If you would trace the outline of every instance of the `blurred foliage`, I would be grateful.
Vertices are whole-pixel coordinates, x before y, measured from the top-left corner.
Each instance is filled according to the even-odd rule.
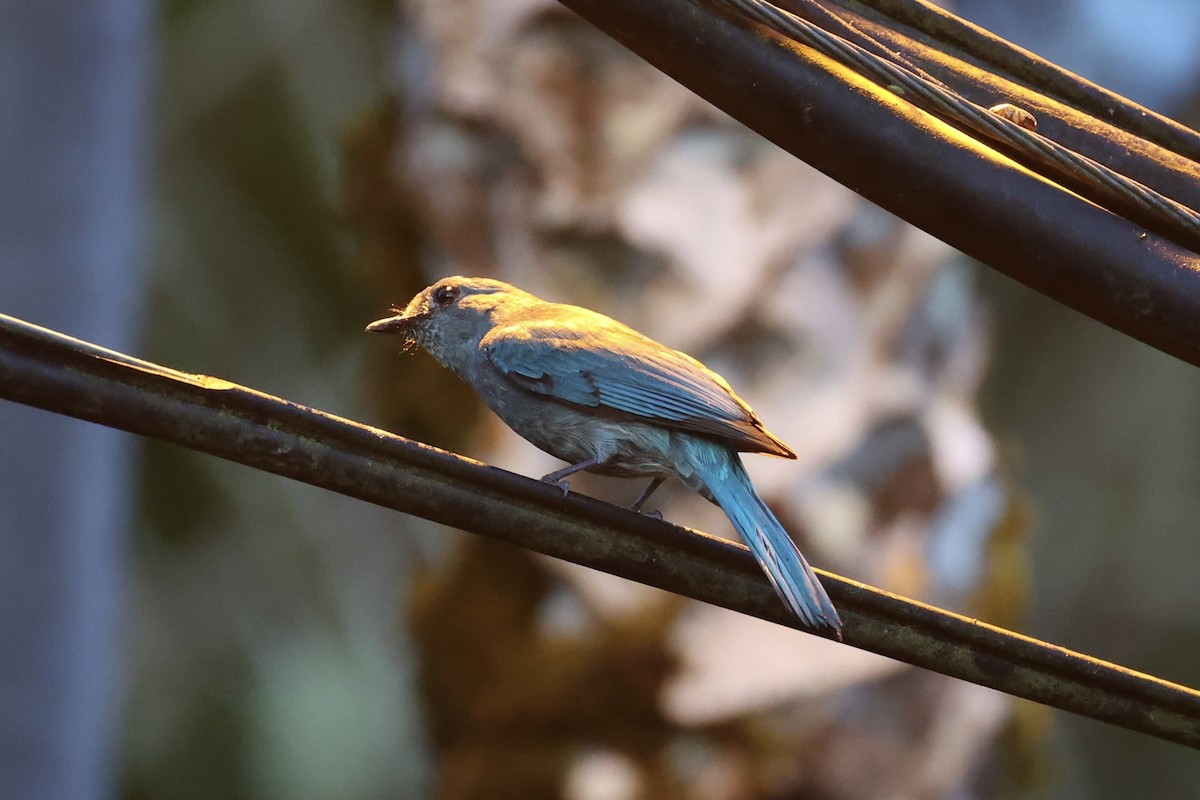
[[[471,536],[464,540],[447,569],[424,575],[417,584],[410,615],[414,641],[421,654],[420,682],[427,707],[430,735],[443,760],[437,796],[443,800],[559,797],[572,756],[588,748],[619,751],[640,764],[661,764],[663,751],[678,729],[664,718],[657,697],[677,663],[664,641],[680,603],[671,603],[619,621],[590,620],[577,631],[559,631],[545,624],[544,611],[553,594],[567,590],[543,564],[540,558],[520,549]],[[647,777],[657,789],[651,797],[678,797],[660,768]]]
[[[279,68],[267,66],[229,89],[214,105],[195,114],[163,154],[169,174],[176,159],[184,169],[204,169],[215,190],[237,199],[229,208],[202,207],[191,198],[181,199],[186,212],[187,261],[204,267],[207,283],[242,286],[242,291],[223,294],[220,312],[208,319],[214,324],[232,325],[245,332],[271,328],[296,339],[295,345],[319,358],[327,356],[361,317],[363,291],[351,283],[349,274],[340,268],[340,232],[314,167],[310,141]],[[193,275],[184,282],[157,283],[148,325],[159,334],[150,338],[152,355],[165,343],[196,342],[198,356],[208,359],[224,350],[226,357],[205,368],[226,372],[238,366],[236,354],[228,348],[211,346],[222,338],[223,330],[199,331],[208,336],[191,336],[175,328],[180,322],[203,319],[203,295],[185,289],[201,283]],[[272,250],[267,258],[254,260],[246,238],[259,238],[258,247]],[[199,305],[181,314],[179,304]],[[232,226],[229,214],[241,217]],[[268,341],[266,330],[257,337]]]
[[[467,387],[424,355],[396,356],[394,343],[364,338],[362,325],[410,297],[441,269],[494,273],[555,297],[590,302],[698,354],[753,390],[760,413],[804,451],[808,471],[798,480],[762,469],[781,516],[817,552],[856,575],[914,594],[934,584],[922,538],[937,511],[965,495],[934,436],[941,427],[991,443],[973,411],[990,350],[970,272],[892,220],[857,213],[857,200],[753,137],[554,5],[507,12],[505,4],[307,0],[303,3],[172,0],[160,6],[163,44],[153,281],[145,355],[182,369],[212,373],[535,474],[538,463],[507,442]],[[1055,776],[1047,710],[1023,704],[997,730],[956,728],[978,710],[956,684],[907,670],[857,684],[849,661],[842,695],[788,700],[709,724],[684,726],[661,710],[661,691],[689,666],[676,634],[687,604],[650,603],[633,614],[609,614],[544,560],[150,442],[142,450],[122,797],[137,798],[561,797],[596,751],[636,766],[642,797],[865,797],[878,785],[919,793],[939,756],[960,797],[1018,796]],[[982,538],[982,571],[951,604],[999,624],[1014,625],[1024,613],[1030,528],[1054,532],[1036,540],[1041,616],[1034,631],[1105,656],[1189,674],[1200,643],[1186,625],[1195,540],[1184,536],[1196,502],[1188,404],[1194,383],[1130,343],[1114,344],[1064,311],[1022,301],[987,277],[984,288],[999,301],[1000,368],[988,388],[990,417],[1015,426],[1030,455],[1002,452],[1001,513]],[[1165,772],[1178,763],[1168,745],[1136,743],[1082,723],[1079,734],[1104,782],[1136,795],[1142,778],[1114,768],[1127,748]],[[1150,474],[1135,454],[1175,459],[1167,479]],[[724,686],[754,684],[759,673],[718,675]],[[933,414],[932,400],[948,400],[959,417]]]
[[[1033,525],[1030,501],[1019,486],[1011,485],[1009,501],[987,544],[990,555],[986,563],[986,576],[976,591],[972,605],[981,618],[1001,627],[1017,629],[1026,617],[1029,603],[1030,569],[1027,545]]]
[[[396,164],[395,152],[404,135],[401,105],[393,98],[361,114],[342,141],[341,216],[355,236],[357,251],[350,268],[370,289],[372,297],[389,298],[392,305],[402,306],[430,282],[422,270],[422,252],[430,246],[411,192]],[[397,357],[394,339],[371,348],[366,372],[371,400],[384,414],[384,426],[416,440],[460,452],[484,410],[476,395],[461,381],[422,351]],[[372,319],[388,315],[382,303],[373,313]]]
[[[211,473],[206,455],[196,452],[183,452],[157,440],[148,440],[142,444],[138,485],[142,495],[140,510],[143,524],[138,527],[138,533],[155,535],[166,546],[184,548],[196,544],[199,537],[212,530],[213,521],[228,513],[220,484]]]
[[[122,796],[133,798],[363,798],[423,795],[428,764],[412,694],[411,653],[396,626],[396,606],[407,568],[434,542],[429,525],[158,443],[142,447],[139,515],[132,573]],[[359,419],[370,417],[361,386],[367,348],[362,329],[377,303],[370,271],[408,270],[410,284],[419,282],[412,243],[391,249],[392,264],[353,268],[348,225],[338,215],[341,142],[356,115],[370,117],[379,95],[378,39],[383,10],[375,3],[240,3],[230,0],[168,3],[159,18],[163,44],[158,100],[151,285],[145,348],[147,357],[186,370],[219,375],[307,404]],[[392,207],[401,226],[406,209]]]

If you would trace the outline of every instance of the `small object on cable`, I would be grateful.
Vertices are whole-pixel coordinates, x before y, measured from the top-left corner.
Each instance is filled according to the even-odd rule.
[[[1037,121],[1035,116],[1026,110],[1017,106],[1007,103],[1003,103],[990,107],[989,111],[998,115],[1016,124],[1021,127],[1031,131],[1036,131],[1037,127]]]
[[[722,378],[689,356],[667,347],[606,316],[580,307],[547,302],[505,283],[487,278],[451,277],[425,288],[393,316],[370,323],[366,331],[400,334],[408,345],[417,344],[471,385],[489,407],[518,434],[569,465],[542,478],[567,490],[566,477],[584,470],[612,476],[650,478],[653,482],[635,503],[635,511],[664,479],[677,478],[724,510],[787,607],[810,628],[826,628],[841,639],[841,620],[824,588],[785,530],[752,485],[737,453],[750,451],[795,459],[793,451],[766,430],[759,419]]]

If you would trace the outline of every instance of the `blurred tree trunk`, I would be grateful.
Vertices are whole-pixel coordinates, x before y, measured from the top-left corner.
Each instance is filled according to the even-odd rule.
[[[706,104],[550,0],[461,2],[407,1],[399,86],[405,115],[396,160],[433,242],[427,277],[456,273],[494,275],[549,299],[592,306],[701,359],[726,377],[773,431],[798,451],[798,462],[748,457],[748,468],[814,564],[1002,624],[1013,624],[1021,606],[1021,518],[999,473],[993,442],[977,416],[976,397],[990,354],[970,271],[949,248],[867,204]],[[556,562],[530,567],[519,608],[497,618],[496,585],[513,604],[512,560],[473,545],[417,599],[415,629],[441,766],[440,798],[524,796],[700,798],[996,796],[1001,790],[994,743],[1010,719],[1010,702],[991,692]],[[542,475],[557,465],[489,417],[469,454],[525,474]],[[720,510],[675,487],[654,498],[669,520],[733,537]],[[642,487],[581,476],[571,488],[628,504]],[[631,735],[630,718],[644,719],[641,736]]]
[[[143,199],[149,8],[138,0],[1,0],[0,5],[0,186],[0,296],[5,312],[119,349],[134,349],[142,280],[138,247]],[[112,749],[118,686],[115,654],[122,581],[122,550],[128,522],[131,439],[118,432],[6,403],[0,409],[0,743],[0,796],[15,798],[99,798],[113,791]]]

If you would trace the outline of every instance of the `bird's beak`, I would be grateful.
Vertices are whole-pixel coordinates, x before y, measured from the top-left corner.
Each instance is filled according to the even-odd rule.
[[[406,334],[421,321],[423,315],[417,314],[409,315],[402,313],[397,315],[377,320],[366,326],[365,331],[369,332],[393,334]]]

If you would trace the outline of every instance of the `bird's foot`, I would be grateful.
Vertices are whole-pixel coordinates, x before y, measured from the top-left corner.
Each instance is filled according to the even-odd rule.
[[[664,482],[664,478],[654,478],[648,487],[628,508],[635,512],[641,512],[641,508],[648,499]],[[662,512],[656,511],[647,512],[647,516],[662,520]]]
[[[570,490],[570,485],[568,480],[558,477],[555,473],[551,473],[544,476],[540,479],[543,483],[557,487],[562,491],[563,497],[567,496]]]
[[[545,483],[557,486],[562,490],[564,498],[568,493],[571,488],[565,478],[578,472],[586,470],[596,466],[601,463],[596,459],[589,459],[584,461],[544,475],[540,480]]]

